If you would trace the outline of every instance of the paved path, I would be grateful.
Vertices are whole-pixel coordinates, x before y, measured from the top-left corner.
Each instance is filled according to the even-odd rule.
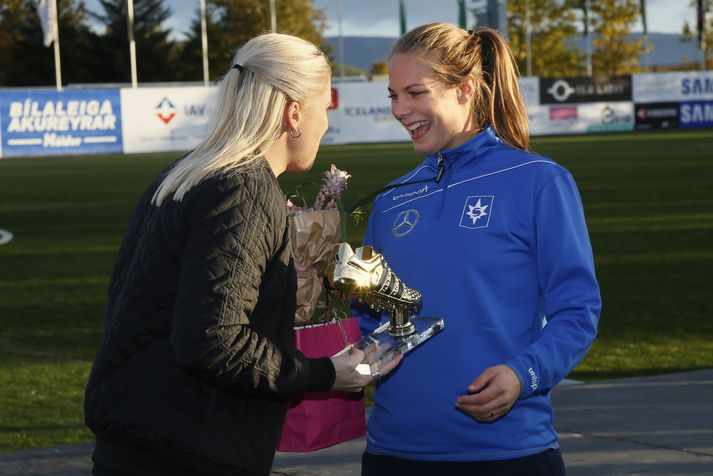
[[[635,476],[639,475],[684,476],[713,476],[713,369],[655,377],[626,379],[595,383],[559,386],[554,391],[555,422],[569,476]],[[88,476],[91,470],[90,456],[93,444],[81,444],[0,455],[0,475],[47,476]],[[361,439],[311,453],[278,453],[273,469],[273,476],[359,476],[361,454],[365,441]]]

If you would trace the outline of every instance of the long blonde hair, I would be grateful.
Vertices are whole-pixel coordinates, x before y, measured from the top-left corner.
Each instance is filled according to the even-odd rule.
[[[476,126],[481,129],[490,124],[501,139],[506,143],[518,149],[527,150],[529,145],[529,123],[523,100],[519,91],[517,65],[507,41],[495,30],[487,28],[481,28],[468,32],[448,23],[430,23],[413,29],[400,38],[393,48],[392,55],[399,53],[415,53],[429,66],[436,77],[445,84],[455,87],[468,77],[474,78],[475,86],[472,110]]]
[[[303,104],[316,96],[322,91],[330,73],[330,66],[324,54],[312,44],[298,37],[275,33],[265,33],[250,40],[237,51],[230,68],[219,84],[216,97],[217,105],[215,115],[206,136],[196,148],[175,164],[168,172],[153,196],[152,203],[158,206],[172,193],[174,201],[181,201],[187,192],[202,181],[216,174],[233,171],[252,164],[275,143],[282,131],[282,121],[285,105],[291,100]]]

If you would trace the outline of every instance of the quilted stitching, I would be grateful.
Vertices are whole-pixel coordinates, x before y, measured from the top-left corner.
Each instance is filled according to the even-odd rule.
[[[149,444],[171,448],[206,462],[206,468],[218,465],[239,473],[268,474],[287,396],[304,391],[307,369],[302,356],[293,351],[294,269],[291,262],[285,198],[265,162],[256,171],[209,179],[190,191],[182,203],[167,201],[160,209],[149,204],[158,181],[142,197],[133,214],[111,280],[105,333],[94,363],[86,393],[84,418],[95,433],[121,435]]]

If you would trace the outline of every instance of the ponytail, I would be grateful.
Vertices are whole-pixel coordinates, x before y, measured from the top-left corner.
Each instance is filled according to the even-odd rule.
[[[491,124],[497,135],[506,143],[519,149],[527,150],[529,145],[529,129],[528,118],[522,98],[519,90],[517,65],[510,48],[506,41],[497,31],[487,28],[481,28],[472,33],[479,36],[482,61],[483,81],[489,89],[488,114]],[[476,109],[486,106],[475,104]]]

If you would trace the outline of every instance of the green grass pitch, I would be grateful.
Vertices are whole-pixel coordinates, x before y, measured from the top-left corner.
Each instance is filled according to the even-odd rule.
[[[92,440],[92,435],[83,425],[82,406],[84,386],[102,330],[107,285],[117,251],[133,205],[156,173],[177,157],[178,153],[0,160],[0,228],[14,233],[14,239],[0,248],[0,452]],[[599,336],[588,356],[569,377],[584,380],[646,375],[713,367],[713,259],[713,130],[534,138],[533,150],[556,160],[572,171],[582,194],[604,302]],[[303,181],[320,182],[322,172],[332,163],[353,174],[345,199],[349,202],[379,188],[421,162],[409,144],[330,146],[323,148],[310,174],[280,177],[284,191]],[[365,226],[350,226],[348,241],[359,242]]]

